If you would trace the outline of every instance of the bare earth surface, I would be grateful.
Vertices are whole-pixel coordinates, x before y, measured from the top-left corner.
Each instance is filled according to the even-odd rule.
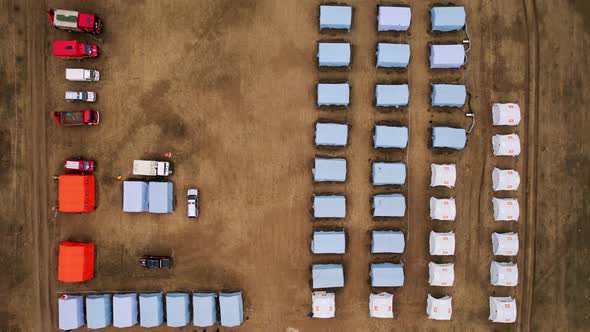
[[[590,135],[586,76],[590,75],[590,10],[585,1],[454,1],[466,6],[472,46],[464,70],[428,72],[428,43],[456,42],[465,38],[465,33],[429,34],[429,7],[437,1],[384,1],[412,6],[412,25],[409,34],[376,34],[376,1],[351,1],[354,7],[353,29],[349,34],[317,32],[318,1],[104,1],[80,4],[69,1],[0,0],[0,163],[3,170],[0,174],[0,261],[5,271],[0,277],[0,331],[56,331],[58,294],[110,291],[184,291],[245,289],[245,324],[238,330],[257,331],[531,330],[536,331],[585,330],[590,323],[588,249]],[[133,159],[163,158],[165,152],[172,151],[176,203],[174,215],[123,214],[120,175],[130,179]],[[462,112],[440,112],[429,109],[431,82],[465,82],[478,120],[464,152],[436,153],[428,146],[431,125],[469,126]],[[62,159],[79,156],[97,160],[98,211],[80,215],[56,215],[57,187],[51,177],[62,172]],[[403,261],[407,284],[394,292],[396,320],[368,319],[369,267],[372,262]],[[337,290],[337,319],[309,320],[311,263],[342,262],[345,267],[345,288]],[[521,237],[519,286],[511,290],[488,286],[492,231],[518,231]],[[80,285],[56,282],[57,246],[62,240],[93,241],[97,246],[95,278]],[[522,210],[519,224],[493,223],[491,203],[491,172],[494,166],[518,168],[523,180],[517,195]],[[428,232],[454,230],[458,237],[455,261],[455,287],[448,289],[428,287]],[[85,107],[62,101],[65,89],[97,90],[101,124],[95,128],[60,128],[54,124],[49,112]],[[43,12],[49,7],[78,9],[98,13],[106,20],[106,31],[99,38],[52,30]],[[377,121],[393,121],[410,127],[410,148],[404,153],[375,152],[372,148],[372,128]],[[353,65],[349,71],[326,71],[317,69],[315,57],[319,40],[345,40],[353,43]],[[350,81],[352,104],[348,111],[328,112],[315,110],[315,83],[321,80]],[[337,226],[347,229],[347,255],[314,258],[309,250],[311,230]],[[313,144],[314,124],[317,119],[347,121],[351,126],[348,148],[338,150],[316,150]],[[311,222],[311,195],[324,192],[346,193],[348,214],[344,222]],[[408,215],[400,220],[372,221],[370,215],[371,194],[401,190],[408,199]],[[410,82],[410,106],[404,111],[378,112],[373,108],[375,83]],[[375,69],[375,46],[380,40],[410,43],[412,58],[407,72]],[[348,159],[347,184],[317,185],[310,180],[314,155],[342,156]],[[373,160],[406,161],[409,181],[403,188],[372,188],[369,169]],[[402,257],[370,256],[370,229],[402,229],[408,234],[406,252]],[[99,44],[101,58],[79,62],[52,58],[51,41],[71,38]],[[517,297],[518,323],[497,326],[487,321],[489,295]],[[516,130],[491,127],[491,104],[496,101],[520,102],[524,120]],[[429,221],[428,197],[454,196],[458,203],[457,221],[452,225]],[[492,158],[491,135],[517,131],[524,148],[518,159]],[[430,163],[458,163],[458,183],[453,190],[429,189]],[[425,312],[427,294],[453,296],[453,321],[447,322],[428,321]],[[168,271],[142,271],[137,265],[138,257],[145,253],[173,255],[176,267]],[[95,68],[101,71],[100,83],[66,83],[64,77],[65,66]],[[201,193],[201,217],[195,222],[186,220],[185,190],[197,184]],[[178,330],[164,327],[153,331]]]

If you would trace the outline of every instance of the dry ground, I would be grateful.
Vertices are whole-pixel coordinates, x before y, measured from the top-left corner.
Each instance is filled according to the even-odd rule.
[[[0,251],[5,272],[1,278],[0,331],[50,331],[56,328],[56,296],[61,292],[245,289],[246,319],[241,331],[291,331],[464,330],[583,330],[588,324],[588,226],[584,222],[588,215],[588,114],[582,106],[589,103],[583,79],[590,74],[588,6],[582,1],[455,1],[466,6],[473,45],[465,70],[428,73],[427,43],[461,40],[464,34],[429,35],[429,1],[411,2],[413,18],[410,34],[376,34],[376,2],[354,1],[354,28],[350,34],[320,34],[317,30],[318,1],[105,1],[89,3],[2,0],[0,15],[0,78],[0,161],[5,171],[0,173],[2,212]],[[114,179],[119,173],[129,178],[133,159],[163,156],[165,151],[173,152],[176,213],[165,216],[122,214],[121,185]],[[408,232],[408,247],[402,258],[406,269],[406,287],[395,291],[395,321],[368,320],[369,263],[393,258],[369,255],[370,229],[401,228]],[[427,201],[430,196],[454,195],[458,203],[455,287],[443,291],[427,287],[427,236],[431,227],[441,231],[449,226],[429,223]],[[458,153],[433,153],[427,144],[431,124],[468,125],[462,114],[429,111],[430,82],[464,82],[473,96],[472,103],[478,122],[465,151]],[[78,63],[51,58],[51,41],[60,38],[93,39],[51,30],[42,11],[50,7],[85,9],[102,14],[107,31],[100,37],[101,58]],[[86,215],[53,215],[57,189],[50,176],[61,172],[61,160],[74,155],[97,159],[98,210]],[[408,184],[402,190],[408,198],[408,216],[398,221],[371,222],[369,196],[376,191],[369,184],[371,160],[403,160],[409,165]],[[342,261],[345,265],[345,288],[337,291],[337,320],[309,320],[311,262]],[[523,247],[517,260],[521,271],[519,287],[508,290],[489,287],[490,235],[493,230],[519,230]],[[492,129],[490,106],[493,101],[519,101],[525,118],[517,130],[523,142],[523,153],[517,160],[493,159],[490,136],[503,130]],[[521,224],[493,224],[491,212],[491,170],[494,166],[519,168],[524,178],[517,195],[521,204]],[[83,284],[63,284],[56,281],[57,244],[63,240],[93,241],[97,247],[96,278]],[[97,91],[102,123],[96,128],[57,128],[49,112],[77,106],[63,102],[64,89],[87,88]],[[411,126],[410,150],[403,154],[376,153],[370,147],[374,121],[394,120]],[[319,80],[349,80],[352,86],[352,107],[341,113],[317,112],[314,106],[314,84]],[[315,65],[317,40],[350,40],[353,44],[353,66],[349,72],[319,72]],[[348,216],[344,222],[312,224],[309,212],[311,194],[326,191],[344,192],[348,199]],[[349,147],[339,151],[317,151],[313,146],[313,123],[319,118],[345,120],[351,124]],[[341,257],[311,257],[309,246],[312,229],[337,224],[348,231],[347,254]],[[408,81],[412,93],[407,111],[380,114],[372,107],[375,82]],[[412,62],[407,73],[375,70],[374,52],[377,41],[399,41],[411,44]],[[309,165],[316,154],[347,157],[349,174],[346,185],[313,185]],[[518,324],[500,327],[487,322],[487,297],[492,294],[516,296],[519,306]],[[460,180],[454,190],[438,191],[427,189],[431,162],[457,162]],[[453,295],[454,311],[452,322],[429,322],[424,315],[426,293]],[[147,252],[174,255],[176,266],[168,272],[139,270],[136,258]],[[101,82],[93,84],[65,83],[63,76],[65,66],[94,67],[102,72]],[[201,190],[202,215],[196,223],[185,219],[184,189],[195,183]]]

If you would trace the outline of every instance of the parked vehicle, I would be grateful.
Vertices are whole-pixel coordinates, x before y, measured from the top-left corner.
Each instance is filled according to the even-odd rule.
[[[65,94],[65,101],[84,102],[95,102],[96,100],[96,93],[91,91],[66,91]]]
[[[100,120],[99,113],[97,110],[88,110],[74,111],[70,111],[54,112],[53,117],[60,126],[68,126],[91,125],[98,125]]]
[[[103,22],[101,18],[94,14],[82,13],[76,11],[56,9],[50,9],[47,13],[49,19],[51,23],[55,28],[71,32],[84,32],[97,34],[102,32]]]
[[[187,212],[188,218],[197,218],[199,214],[199,206],[198,189],[196,188],[189,188],[187,192]]]
[[[66,59],[73,59],[94,58],[98,56],[98,49],[97,45],[93,44],[87,44],[74,40],[57,40],[53,42],[53,53],[55,57]]]
[[[144,268],[151,269],[169,269],[172,265],[172,258],[167,256],[157,256],[145,255],[141,257],[140,262],[140,266]]]
[[[100,75],[99,71],[90,69],[85,69],[67,68],[66,71],[66,80],[73,81],[99,81],[100,77]]]
[[[64,168],[67,170],[73,171],[92,172],[95,170],[95,161],[91,160],[75,159],[66,159],[64,162]]]
[[[134,160],[133,165],[133,175],[152,176],[168,176],[173,173],[169,162],[162,161],[146,160]]]

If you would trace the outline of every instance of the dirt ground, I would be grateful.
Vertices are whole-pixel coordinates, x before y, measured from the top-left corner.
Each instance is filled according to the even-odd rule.
[[[0,260],[6,271],[0,277],[0,331],[56,331],[58,294],[110,291],[154,291],[245,290],[245,324],[238,330],[263,331],[524,330],[540,331],[583,330],[590,324],[588,249],[588,197],[590,190],[589,114],[583,107],[590,102],[583,79],[590,74],[590,7],[583,1],[532,0],[454,1],[466,6],[472,47],[464,70],[428,72],[428,44],[462,41],[465,33],[429,34],[429,7],[438,1],[343,1],[355,6],[351,33],[318,33],[318,1],[228,0],[204,1],[104,1],[80,4],[70,1],[0,0],[0,117],[0,186]],[[115,176],[131,177],[132,159],[163,158],[166,151],[172,152],[176,201],[174,215],[123,214],[121,185]],[[440,112],[429,109],[431,82],[466,83],[478,121],[464,152],[432,152],[428,138],[432,125],[469,126],[462,112]],[[62,172],[62,159],[79,156],[97,160],[98,211],[79,215],[54,215],[57,188],[51,176]],[[369,264],[376,261],[403,261],[407,280],[403,288],[394,290],[394,321],[368,318]],[[343,262],[345,270],[345,287],[336,291],[337,319],[309,320],[311,263]],[[521,243],[518,287],[510,289],[488,286],[492,231],[519,231]],[[97,246],[95,279],[81,284],[63,284],[56,281],[57,246],[63,240],[93,241]],[[457,239],[455,262],[455,285],[447,290],[428,287],[428,232],[454,229]],[[491,203],[491,172],[494,167],[519,169],[522,183],[516,195],[521,205],[520,223],[493,223]],[[65,89],[96,90],[99,101],[92,106],[101,111],[101,124],[95,128],[57,128],[49,112],[83,107],[62,101]],[[106,21],[105,33],[96,40],[82,34],[70,34],[52,29],[44,16],[46,8],[70,8],[99,13]],[[380,121],[393,121],[410,126],[410,146],[405,153],[376,152],[371,148],[373,125]],[[345,112],[324,112],[315,109],[315,83],[321,80],[350,81],[352,106]],[[349,71],[323,71],[315,66],[318,40],[347,40],[353,44],[353,65]],[[376,34],[376,4],[406,4],[412,7],[412,26],[408,34]],[[319,118],[345,121],[351,125],[347,149],[319,151],[313,145],[314,124]],[[347,195],[347,218],[342,222],[312,222],[310,212],[312,193],[339,192]],[[343,156],[348,160],[348,179],[344,185],[314,185],[310,170],[314,155]],[[373,160],[405,161],[408,166],[408,184],[400,189],[374,189],[370,184],[370,167]],[[313,257],[309,250],[311,231],[336,226],[347,230],[347,253],[342,256]],[[375,83],[409,82],[411,103],[405,111],[379,112],[373,107]],[[406,72],[375,69],[375,46],[380,40],[410,43],[411,63]],[[371,221],[370,195],[399,190],[407,196],[407,216],[398,220]],[[406,253],[402,257],[370,256],[370,229],[403,229],[407,235]],[[52,58],[51,41],[68,37],[97,43],[102,51],[99,59],[79,62]],[[514,130],[492,128],[490,107],[495,100],[520,102],[524,121]],[[514,325],[494,325],[487,320],[489,295],[516,297],[519,317]],[[429,222],[428,198],[432,196],[455,196],[458,212],[454,225]],[[524,149],[518,159],[492,157],[491,135],[516,131]],[[458,182],[453,190],[429,189],[430,163],[457,163]],[[426,294],[453,296],[453,321],[429,321],[425,316]],[[142,271],[137,265],[138,257],[145,253],[173,255],[176,267],[168,271]],[[97,68],[102,73],[99,83],[66,83],[63,77],[65,67]],[[201,217],[195,222],[186,219],[185,190],[195,184],[201,191]],[[178,330],[164,327],[153,331]],[[196,331],[192,326],[179,330]]]

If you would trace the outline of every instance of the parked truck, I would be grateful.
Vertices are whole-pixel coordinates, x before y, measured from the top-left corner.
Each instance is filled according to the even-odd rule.
[[[89,110],[71,111],[54,112],[53,117],[57,123],[61,126],[70,126],[93,125],[98,125],[100,120],[99,112],[95,110],[87,109]]]
[[[92,91],[66,91],[65,94],[65,101],[82,102],[95,102],[96,100],[96,93]]]
[[[68,68],[67,68],[65,73],[66,75],[66,80],[71,81],[100,81],[100,75],[99,71],[91,69]]]
[[[168,176],[172,174],[172,169],[169,162],[162,161],[146,160],[134,160],[133,165],[133,175],[150,176]]]
[[[97,45],[93,44],[87,44],[80,42],[76,40],[57,40],[53,42],[53,53],[55,57],[66,59],[73,59],[94,58],[98,56],[98,49]]]
[[[55,28],[71,32],[82,32],[98,34],[102,32],[103,22],[101,18],[94,14],[82,13],[76,11],[56,9],[50,9],[47,13],[49,19],[51,23]]]

